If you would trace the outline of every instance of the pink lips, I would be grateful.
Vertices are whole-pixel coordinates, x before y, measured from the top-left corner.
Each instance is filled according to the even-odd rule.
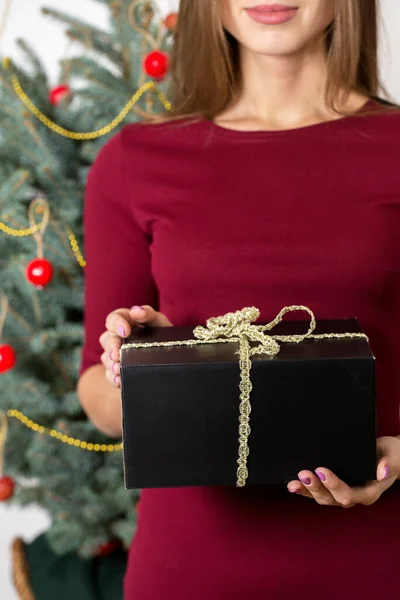
[[[250,18],[257,22],[270,25],[275,25],[284,23],[289,21],[296,15],[297,7],[293,6],[277,4],[264,4],[245,9]]]

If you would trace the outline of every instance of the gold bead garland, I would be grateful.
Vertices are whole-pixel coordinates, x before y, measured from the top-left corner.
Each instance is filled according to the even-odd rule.
[[[38,233],[41,229],[43,225],[43,221],[28,228],[20,229],[15,229],[10,227],[6,224],[0,220],[0,231],[2,231],[7,235],[14,237],[24,237],[33,236]],[[68,238],[73,252],[77,261],[83,269],[87,264],[80,250],[76,237],[73,233],[71,228],[68,225],[66,228],[68,234]]]
[[[144,83],[128,102],[118,115],[107,125],[98,130],[90,132],[74,132],[66,129],[58,125],[41,112],[30,99],[24,91],[17,77],[12,75],[11,80],[15,93],[20,100],[37,119],[44,124],[47,128],[61,136],[70,139],[80,141],[97,139],[108,134],[116,128],[125,118],[144,93],[151,89],[154,89],[159,100],[166,110],[170,110],[172,106],[161,91],[157,89],[156,84],[152,81]],[[9,58],[4,58],[3,63],[4,70],[8,70],[11,62]]]
[[[69,226],[66,227],[71,248],[74,254],[77,261],[82,268],[84,268],[87,264],[80,250],[78,243],[74,234]]]
[[[0,221],[0,231],[2,231],[6,234],[15,237],[25,237],[33,235],[39,231],[41,227],[41,224],[37,224],[29,228],[23,229],[15,229],[10,227],[3,222]]]
[[[65,444],[78,448],[92,452],[117,452],[121,451],[123,447],[123,443],[111,444],[95,444],[86,442],[76,438],[74,438],[54,429],[50,429],[35,422],[18,410],[11,409],[7,411],[7,417],[12,418],[17,420],[31,430],[40,434],[46,434],[55,439]]]

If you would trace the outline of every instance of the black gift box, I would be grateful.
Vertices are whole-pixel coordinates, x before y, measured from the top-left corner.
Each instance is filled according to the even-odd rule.
[[[121,349],[121,373],[125,483],[127,488],[233,485],[237,483],[240,376],[238,342],[170,347],[130,347],[130,344],[194,340],[192,327],[136,329]],[[272,358],[261,354],[252,355],[251,379],[252,385],[247,485],[258,484],[285,484],[296,477],[300,470],[327,467],[352,486],[375,478],[376,467],[375,384],[375,360],[366,337],[338,339],[306,339],[298,343],[280,343],[280,352]],[[314,333],[363,333],[355,319],[319,321]],[[303,334],[307,329],[307,321],[280,322],[269,335]]]

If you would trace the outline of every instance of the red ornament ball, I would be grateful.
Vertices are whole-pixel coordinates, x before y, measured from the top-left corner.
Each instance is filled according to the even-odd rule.
[[[162,52],[158,51],[153,51],[147,55],[144,61],[144,70],[149,76],[159,80],[164,78],[168,70],[169,60],[168,55]]]
[[[170,13],[165,17],[164,22],[164,26],[170,31],[175,31],[177,26],[178,17],[178,13],[176,12],[172,12],[174,13]]]
[[[28,264],[26,270],[26,277],[29,282],[33,285],[37,287],[41,288],[47,285],[51,280],[53,276],[53,266],[48,260],[44,259],[35,259]]]
[[[16,363],[16,355],[13,349],[10,345],[5,344],[0,346],[0,374],[12,369]]]
[[[100,546],[97,552],[96,553],[97,556],[107,556],[111,554],[115,551],[121,548],[122,545],[120,540],[114,539]]]
[[[67,85],[60,85],[51,89],[49,95],[49,99],[52,105],[56,106],[58,105],[70,95],[71,91],[70,87]]]
[[[6,501],[10,499],[13,495],[15,486],[14,480],[11,477],[5,476],[1,477],[0,478],[0,501]]]

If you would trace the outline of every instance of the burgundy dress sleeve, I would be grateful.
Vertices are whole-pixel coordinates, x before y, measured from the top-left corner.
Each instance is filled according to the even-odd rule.
[[[123,175],[124,147],[123,149],[123,130],[104,145],[90,171],[87,184],[84,209],[84,246],[86,263],[85,273],[84,342],[80,371],[80,375],[89,367],[100,362],[102,351],[98,338],[104,330],[106,317],[111,311],[121,308],[129,308],[134,305],[149,304],[154,306],[157,301],[157,290],[151,274],[149,243],[148,237],[135,220],[130,206],[131,198],[128,194]]]

